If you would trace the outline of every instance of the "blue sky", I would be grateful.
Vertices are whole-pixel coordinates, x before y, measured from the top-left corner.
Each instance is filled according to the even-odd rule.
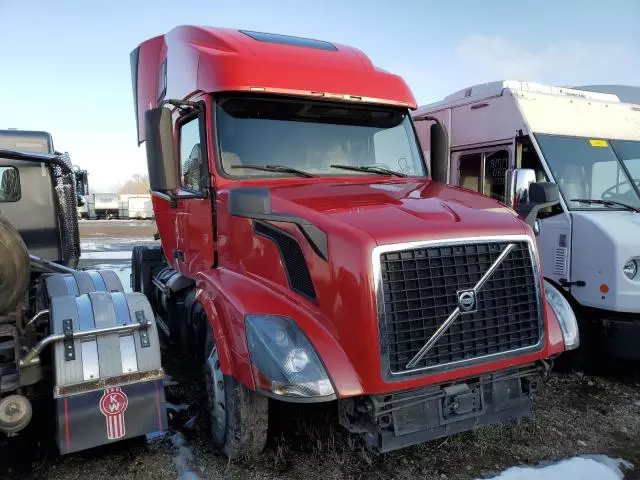
[[[0,106],[0,128],[41,129],[51,131],[57,149],[69,152],[74,163],[89,169],[92,190],[105,190],[129,178],[134,173],[147,173],[143,147],[137,148],[128,54],[144,39],[163,33],[182,23],[250,29],[311,37],[353,45],[366,52],[377,65],[404,76],[420,104],[432,102],[451,92],[473,84],[506,78],[560,84],[614,83],[640,85],[640,0],[578,1],[539,0],[535,2],[492,1],[368,0],[335,1],[273,0],[220,1],[208,0],[112,0],[103,2],[80,0],[0,0]]]

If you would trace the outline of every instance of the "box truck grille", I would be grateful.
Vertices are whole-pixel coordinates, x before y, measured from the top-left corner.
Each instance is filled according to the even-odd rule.
[[[432,368],[457,362],[473,362],[484,357],[503,354],[521,349],[535,349],[541,341],[543,326],[538,278],[528,242],[489,241],[469,244],[436,245],[397,251],[380,253],[379,312],[382,357],[387,372],[396,373]],[[510,244],[514,245],[475,294],[475,305],[468,313],[460,310],[461,292],[472,290]],[[425,354],[421,350],[438,329],[457,308],[460,313],[442,335]],[[415,361],[418,353],[424,354],[420,361]],[[406,365],[414,359],[413,365]]]

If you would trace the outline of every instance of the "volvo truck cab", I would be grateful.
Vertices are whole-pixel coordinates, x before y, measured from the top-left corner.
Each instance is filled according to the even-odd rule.
[[[572,354],[575,366],[585,367],[601,351],[620,358],[640,359],[640,243],[640,105],[621,102],[616,95],[517,81],[500,81],[470,87],[451,94],[441,101],[420,107],[413,115],[423,151],[430,161],[434,177],[441,181],[483,194],[515,209],[537,182],[554,182],[560,189],[561,202],[539,212],[535,229],[549,295],[562,295],[570,302],[580,321],[581,348]],[[437,128],[443,128],[446,133],[442,141],[431,134]],[[437,156],[439,149],[446,154]]]
[[[371,448],[388,451],[477,427],[530,415],[531,397],[552,358],[577,345],[575,320],[546,299],[533,229],[513,211],[486,196],[433,182],[419,146],[410,112],[417,107],[411,91],[401,78],[376,67],[360,50],[331,42],[243,30],[182,26],[141,43],[130,55],[138,140],[145,143],[153,206],[161,243],[159,248],[136,247],[132,256],[132,286],[150,298],[160,328],[199,363],[207,390],[213,444],[230,457],[261,452],[267,437],[270,402],[337,402],[342,426],[364,436]],[[557,186],[542,184],[522,207],[530,211],[557,202]]]

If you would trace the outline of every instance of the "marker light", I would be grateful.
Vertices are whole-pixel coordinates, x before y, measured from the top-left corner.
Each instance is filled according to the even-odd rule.
[[[552,284],[545,280],[544,283],[547,303],[550,305],[556,316],[561,329],[566,350],[574,350],[580,346],[578,326],[576,317],[569,303],[561,293]]]

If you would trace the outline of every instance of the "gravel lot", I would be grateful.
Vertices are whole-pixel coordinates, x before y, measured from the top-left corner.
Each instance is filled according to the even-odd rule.
[[[60,458],[47,442],[49,425],[41,419],[34,420],[29,431],[0,452],[0,478],[101,479],[257,479],[403,479],[470,479],[491,476],[513,465],[533,465],[578,455],[604,454],[631,462],[635,466],[626,472],[626,479],[640,479],[640,376],[636,365],[609,366],[598,376],[554,373],[535,398],[534,415],[531,420],[468,432],[389,454],[374,455],[362,448],[357,438],[348,435],[338,427],[335,406],[286,408],[274,403],[269,443],[265,455],[252,463],[229,463],[208,446],[205,423],[198,406],[202,395],[198,375],[179,368],[179,358],[165,367],[171,378],[166,384],[171,430],[160,436],[124,442]],[[130,251],[134,241],[152,242],[155,229],[150,222],[106,221],[102,222],[82,221],[83,252],[92,253],[83,266],[108,266],[119,270],[123,279],[128,279],[128,258],[120,252]]]

